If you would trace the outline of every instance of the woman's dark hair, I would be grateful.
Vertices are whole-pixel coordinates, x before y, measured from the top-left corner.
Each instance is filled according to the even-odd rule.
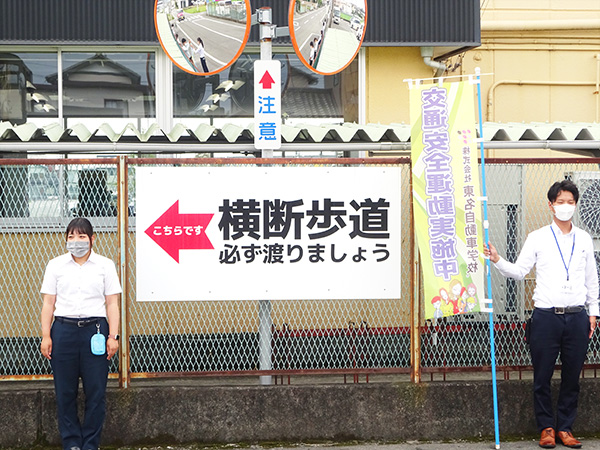
[[[197,39],[197,40],[204,49],[204,45],[202,40],[199,36]]]
[[[579,192],[577,187],[573,181],[569,180],[564,180],[560,182],[555,182],[550,188],[547,195],[548,199],[550,203],[554,203],[558,196],[561,191],[567,191],[572,193],[576,204],[579,198]]]
[[[84,218],[74,218],[68,225],[66,231],[66,238],[68,239],[69,234],[74,233],[81,233],[86,234],[89,238],[91,242],[93,234],[94,233],[92,225],[88,219]]]

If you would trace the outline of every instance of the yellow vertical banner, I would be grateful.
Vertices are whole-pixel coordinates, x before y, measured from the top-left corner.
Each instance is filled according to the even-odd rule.
[[[481,196],[475,123],[473,86],[468,82],[456,82],[412,86],[410,94],[411,146],[414,221],[416,238],[423,272],[425,319],[480,312],[484,302],[483,230],[481,212]]]

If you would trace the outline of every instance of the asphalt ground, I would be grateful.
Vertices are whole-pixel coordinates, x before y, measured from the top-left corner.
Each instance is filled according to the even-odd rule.
[[[478,442],[455,441],[451,442],[424,442],[410,441],[402,443],[350,443],[291,444],[286,446],[252,445],[238,445],[234,444],[221,446],[204,446],[200,445],[178,446],[158,446],[122,447],[117,450],[215,450],[219,449],[228,450],[350,450],[466,450],[475,450],[496,449],[495,442],[482,440]],[[514,450],[519,449],[540,449],[537,439],[530,439],[507,442],[500,442],[500,449]],[[600,450],[600,437],[580,438],[584,449],[593,450]],[[556,449],[568,448],[558,443]]]
[[[496,449],[495,442],[491,440],[483,440],[479,441],[424,442],[416,441],[409,441],[401,443],[378,443],[374,442],[362,443],[338,443],[334,442],[307,444],[303,443],[281,445],[271,444],[252,445],[248,444],[233,444],[211,445],[199,444],[175,445],[152,445],[119,447],[101,446],[101,450],[477,450]],[[514,450],[519,449],[539,449],[538,440],[533,438],[528,440],[500,441],[500,449]],[[583,444],[582,448],[589,450],[600,450],[600,437],[577,437]],[[30,450],[59,450],[58,447],[50,447],[36,446]],[[24,450],[10,447],[1,450]],[[567,449],[558,443],[556,449]]]

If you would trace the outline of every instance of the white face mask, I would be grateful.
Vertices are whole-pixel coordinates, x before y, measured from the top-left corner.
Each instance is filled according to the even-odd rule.
[[[569,221],[572,217],[574,213],[576,206],[569,204],[562,204],[558,205],[553,205],[554,210],[556,218],[561,221]]]
[[[73,256],[78,257],[82,257],[86,255],[90,249],[90,241],[72,241],[66,243],[66,248]]]

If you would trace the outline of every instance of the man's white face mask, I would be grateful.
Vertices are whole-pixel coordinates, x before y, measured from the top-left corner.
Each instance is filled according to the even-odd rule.
[[[553,205],[555,213],[556,218],[561,221],[567,221],[571,219],[574,213],[576,206],[569,204],[562,204],[558,205]]]

